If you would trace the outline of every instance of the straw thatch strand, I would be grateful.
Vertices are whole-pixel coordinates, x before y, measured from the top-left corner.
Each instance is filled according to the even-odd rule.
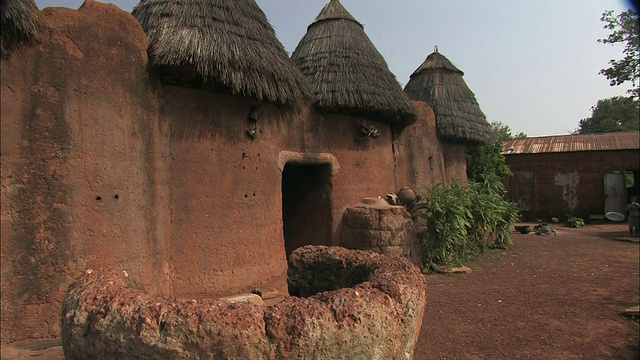
[[[292,60],[307,77],[316,96],[315,105],[321,111],[358,115],[392,125],[403,126],[415,121],[417,116],[415,110],[402,90],[394,75],[390,72],[385,61],[365,33],[361,24],[351,16],[337,0],[331,0],[308,28],[307,32],[292,54]]]
[[[149,43],[148,51],[151,65],[157,68],[163,80],[181,82],[185,85],[200,85],[217,90],[226,89],[234,94],[280,104],[293,104],[312,99],[312,93],[306,79],[292,63],[265,15],[254,0],[143,0],[134,9],[132,13],[138,20],[147,34]]]
[[[1,57],[4,59],[8,58],[11,53],[22,45],[30,43],[38,39],[39,21],[37,14],[38,10],[33,0],[0,0],[1,32]]]
[[[435,52],[428,56],[424,63],[411,75],[410,80],[405,87],[404,91],[411,100],[423,101],[433,107],[436,117],[437,130],[439,138],[445,141],[458,142],[474,144],[484,144],[492,142],[494,136],[490,124],[486,121],[486,117],[481,110],[473,92],[469,89],[462,77],[463,73],[441,54]]]

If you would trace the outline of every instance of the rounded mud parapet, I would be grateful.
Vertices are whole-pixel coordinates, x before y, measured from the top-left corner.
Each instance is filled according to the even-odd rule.
[[[292,296],[272,306],[262,306],[251,303],[228,303],[218,300],[167,299],[152,298],[123,272],[103,271],[88,271],[71,284],[63,301],[62,316],[62,341],[66,359],[356,359],[411,359],[422,321],[426,299],[426,284],[420,271],[405,259],[393,259],[373,252],[350,250],[337,247],[306,246],[293,251],[290,260],[290,289],[302,297]]]

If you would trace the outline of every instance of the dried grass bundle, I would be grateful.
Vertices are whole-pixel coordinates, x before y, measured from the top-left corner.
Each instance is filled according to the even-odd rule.
[[[151,65],[159,69],[165,80],[181,72],[190,73],[191,79],[187,76],[176,76],[177,82],[192,81],[213,89],[227,89],[234,94],[280,104],[293,104],[312,99],[312,94],[309,85],[298,69],[293,65],[265,15],[254,0],[143,0],[134,9],[132,13],[138,20],[147,34],[149,42],[148,51]]]
[[[322,111],[351,114],[366,117],[392,125],[406,125],[416,120],[416,112],[383,58],[367,36],[361,24],[349,14],[339,1],[331,0],[322,10],[311,25],[293,53],[292,60],[307,77],[316,96],[315,106]]]
[[[412,75],[404,90],[411,100],[423,101],[433,107],[436,117],[438,135],[440,139],[449,141],[476,144],[484,144],[492,142],[494,136],[491,128],[479,106],[474,94],[468,87],[463,78],[463,72],[456,67],[445,57],[438,53],[436,48],[435,53],[430,54]]]
[[[16,49],[22,45],[30,43],[38,39],[39,21],[37,14],[38,10],[33,0],[0,0],[0,26],[2,30],[1,41],[1,55],[4,60]]]

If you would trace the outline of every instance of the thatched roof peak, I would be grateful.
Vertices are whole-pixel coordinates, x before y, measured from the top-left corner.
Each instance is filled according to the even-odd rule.
[[[163,82],[202,87],[275,103],[298,103],[313,97],[307,81],[297,68],[293,65],[264,13],[254,0],[142,0],[134,9],[132,13],[138,20],[147,34],[149,45],[148,50],[150,63],[158,70]]]
[[[309,26],[310,27],[319,22],[329,20],[346,20],[351,21],[357,24],[364,29],[363,25],[354,18],[338,0],[330,0],[330,2],[326,4],[318,15],[315,19]]]
[[[434,52],[430,54],[420,66],[412,73],[411,77],[420,73],[423,71],[434,70],[444,70],[459,73],[460,75],[464,75],[463,71],[459,69],[448,59],[443,55],[439,53],[437,44],[434,49]]]
[[[456,67],[443,55],[438,52],[437,48],[412,75],[404,90],[408,97],[412,100],[425,102],[433,108],[436,116],[436,127],[439,138],[446,142],[454,142],[476,144],[485,144],[493,141],[493,132],[473,93],[466,84],[463,78],[463,72]]]
[[[291,56],[293,61],[307,78],[315,94],[315,106],[321,111],[361,116],[392,125],[401,126],[414,122],[417,117],[416,112],[394,76],[390,71],[384,59],[367,36],[361,24],[351,16],[338,0],[331,0],[322,10],[316,19],[310,26]]]
[[[38,39],[39,23],[37,12],[39,11],[33,0],[0,0],[0,15],[1,41],[1,56],[3,59],[8,57],[13,50],[24,44]]]

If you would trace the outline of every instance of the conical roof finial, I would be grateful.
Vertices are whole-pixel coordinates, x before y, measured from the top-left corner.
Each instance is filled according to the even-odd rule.
[[[389,69],[385,61],[366,34],[362,25],[336,0],[331,0],[323,8],[312,24],[308,26],[307,31],[290,57],[293,61],[307,77],[316,95],[315,107],[321,111],[354,115],[364,117],[387,124],[401,127],[416,121],[417,116],[414,108],[402,91],[400,85]]]
[[[445,142],[479,144],[489,144],[493,139],[493,132],[473,93],[464,82],[463,72],[456,67],[443,55],[438,52],[437,44],[433,51],[411,76],[404,90],[408,97],[412,100],[425,102],[431,106],[435,112],[438,137]]]

